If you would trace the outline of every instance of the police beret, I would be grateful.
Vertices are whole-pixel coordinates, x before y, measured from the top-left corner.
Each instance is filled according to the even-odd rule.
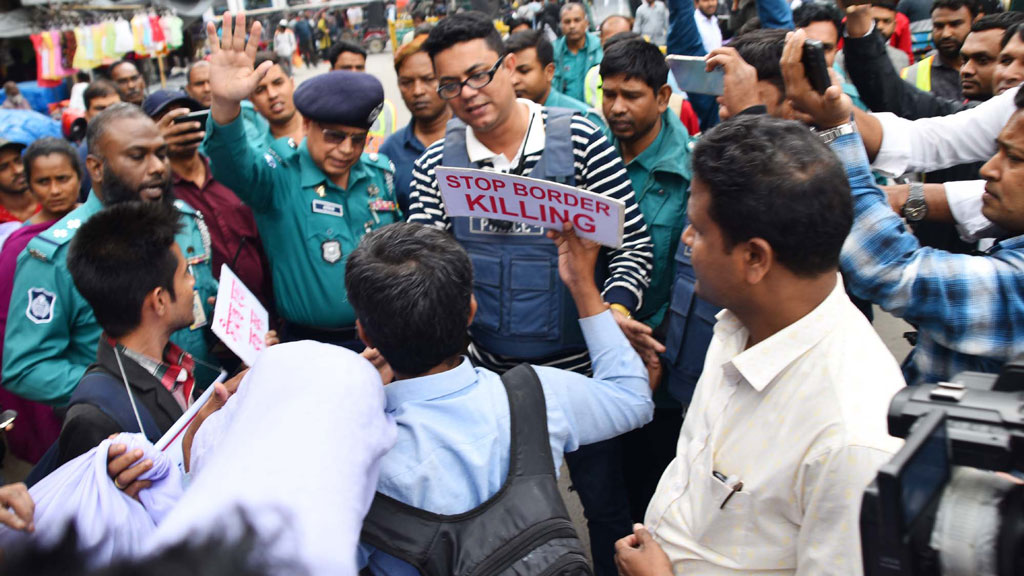
[[[293,97],[295,106],[304,117],[317,122],[369,129],[376,119],[383,107],[384,93],[381,83],[374,77],[366,73],[346,71],[332,71],[304,81],[294,93]]]

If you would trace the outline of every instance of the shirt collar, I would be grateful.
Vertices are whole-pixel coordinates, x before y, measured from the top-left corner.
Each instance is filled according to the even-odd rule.
[[[198,154],[205,168],[205,178],[200,190],[205,190],[213,179],[212,171],[210,168],[209,160],[203,154],[199,153]],[[194,185],[191,180],[186,180],[172,171],[173,184],[176,186],[182,183],[189,183]]]
[[[410,121],[403,130],[402,143],[405,148],[421,153],[425,151],[426,148],[420,140],[415,136],[414,129],[414,121]]]
[[[990,249],[990,253],[1002,250],[1024,250],[1024,235],[1018,236],[999,241]]]
[[[741,352],[723,365],[725,370],[738,372],[756,391],[760,392],[791,364],[832,332],[842,314],[840,310],[844,300],[848,301],[841,277],[837,274],[836,286],[826,299],[805,316],[761,342]],[[729,336],[741,330],[746,341],[746,330],[737,317],[726,309],[718,314],[719,321],[714,331],[723,335]]]
[[[170,392],[178,385],[184,386],[184,398],[190,398],[194,382],[194,372],[195,362],[191,355],[170,341],[164,350],[164,356],[162,360],[158,360],[136,351],[127,348],[108,337],[108,343],[116,348],[119,353],[133,361],[160,382],[162,386]]]
[[[318,186],[322,184],[339,189],[314,162],[309,153],[305,139],[300,145],[298,149],[301,170],[300,183],[303,188],[310,188]],[[352,189],[354,184],[364,175],[362,157],[351,166],[349,176],[348,189]]]
[[[384,387],[387,403],[387,411],[392,412],[398,409],[403,403],[415,401],[427,401],[442,397],[459,391],[477,382],[477,374],[475,369],[467,358],[463,357],[459,365],[452,369],[436,374],[392,382]]]
[[[516,158],[507,159],[510,164],[514,163],[521,154],[527,156],[543,151],[545,142],[545,132],[541,105],[525,99],[519,98],[516,102],[527,106],[530,114],[528,133],[525,143],[521,145]],[[467,126],[466,137],[466,146],[469,160],[474,163],[491,160],[499,156],[484,145],[476,138],[473,129]]]

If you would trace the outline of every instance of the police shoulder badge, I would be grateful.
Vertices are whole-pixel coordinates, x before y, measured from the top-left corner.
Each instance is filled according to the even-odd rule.
[[[42,324],[52,322],[56,300],[56,294],[42,288],[30,288],[28,291],[28,305],[26,311],[26,315],[29,320],[36,324]]]

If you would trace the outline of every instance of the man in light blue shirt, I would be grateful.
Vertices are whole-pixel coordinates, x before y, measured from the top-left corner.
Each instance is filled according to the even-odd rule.
[[[409,223],[397,223],[369,233],[347,261],[346,285],[350,302],[356,311],[359,334],[374,351],[369,352],[384,378],[388,414],[395,419],[399,433],[395,447],[382,459],[377,490],[404,503],[439,514],[455,515],[475,508],[497,493],[505,482],[509,466],[510,427],[508,399],[499,375],[483,368],[475,368],[463,354],[467,328],[477,308],[473,293],[473,267],[465,251],[450,235],[430,227]],[[549,233],[559,246],[559,275],[573,296],[593,364],[593,377],[547,367],[534,366],[543,388],[554,471],[560,467],[563,454],[583,445],[611,438],[650,422],[653,408],[646,370],[603,303],[593,275],[599,247],[580,240],[573,232]],[[365,544],[360,547],[360,565],[377,574],[418,574],[412,566]]]

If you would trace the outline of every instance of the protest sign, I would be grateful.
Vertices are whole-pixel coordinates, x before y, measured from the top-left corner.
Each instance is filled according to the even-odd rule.
[[[222,265],[219,288],[215,306],[213,323],[211,327],[213,333],[223,341],[242,361],[251,366],[255,363],[256,357],[265,347],[265,336],[269,328],[269,314],[253,294],[226,265]]]
[[[159,450],[165,453],[170,460],[176,465],[181,473],[185,475],[184,458],[182,450],[182,442],[185,431],[195,418],[202,407],[212,395],[215,383],[223,383],[227,377],[227,372],[222,371],[220,375],[206,390],[171,427],[154,445]]]
[[[509,221],[561,231],[564,222],[570,222],[579,236],[613,248],[620,246],[622,241],[625,206],[622,201],[568,186],[527,177],[473,169],[436,167],[436,175],[448,217],[460,216]]]

